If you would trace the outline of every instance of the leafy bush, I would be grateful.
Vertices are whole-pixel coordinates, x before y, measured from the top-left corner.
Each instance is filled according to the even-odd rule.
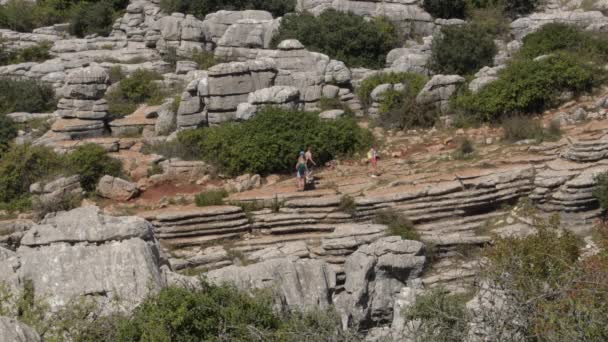
[[[397,32],[394,26],[389,22],[381,18],[377,18],[370,21],[351,13],[345,13],[331,9],[326,11],[317,17],[308,13],[302,13],[295,15],[290,15],[283,18],[280,29],[273,39],[273,45],[277,46],[281,41],[288,39],[297,39],[310,50],[326,54],[333,58],[344,62],[351,67],[357,67],[380,68],[384,67],[386,55],[390,50],[398,46]]]
[[[554,140],[560,137],[561,131],[559,124],[559,121],[551,121],[549,127],[545,129],[540,121],[521,116],[513,116],[504,120],[502,125],[503,129],[503,138],[507,141],[511,141],[511,142],[529,139],[533,139],[539,142],[547,140]]]
[[[3,153],[8,149],[9,145],[15,137],[17,137],[18,132],[16,124],[9,118],[6,115],[0,114],[0,159]]]
[[[357,206],[355,201],[352,197],[348,195],[345,195],[341,197],[341,198],[338,206],[339,210],[352,216],[354,216],[356,213]]]
[[[473,143],[470,139],[465,137],[459,141],[456,149],[453,154],[453,158],[459,160],[463,160],[468,158],[472,156],[475,151],[475,149]]]
[[[441,33],[433,42],[431,58],[429,62],[429,66],[435,73],[442,74],[455,74],[464,75],[474,73],[482,67],[492,64],[497,48],[492,36],[483,30],[479,26],[472,24],[455,26],[446,26],[442,28]]]
[[[560,95],[564,92],[568,91],[578,94],[591,90],[605,81],[606,72],[600,68],[585,62],[575,56],[563,53],[558,53],[538,61],[528,60],[516,60],[500,72],[498,80],[484,87],[476,94],[467,93],[457,96],[454,102],[455,107],[467,115],[481,121],[491,121],[511,115],[536,113],[556,104]]]
[[[160,86],[153,81],[158,80],[162,80],[162,75],[155,72],[149,71],[142,69],[138,69],[128,77],[122,80],[117,86],[106,93],[106,97],[109,107],[109,111],[112,115],[120,117],[130,114],[136,110],[138,106],[143,103],[154,104],[159,104],[162,100],[162,94]]]
[[[169,14],[175,12],[192,14],[200,19],[204,19],[207,14],[221,10],[242,10],[249,9],[264,10],[270,12],[276,17],[280,17],[287,13],[295,11],[296,0],[161,0],[160,5],[162,11]]]
[[[465,17],[466,3],[464,0],[453,0],[449,1],[441,0],[424,0],[423,4],[423,8],[435,18],[445,18],[443,19],[456,18],[462,19]]]
[[[393,235],[398,236],[405,240],[413,240],[420,241],[420,236],[414,228],[413,223],[404,215],[393,210],[388,209],[382,211],[378,213],[374,219],[374,223],[386,225],[388,226],[389,235]]]
[[[0,65],[6,65],[22,63],[27,62],[41,62],[51,58],[49,52],[51,45],[48,43],[40,43],[36,45],[31,46],[14,50],[10,50],[3,45],[0,40]]]
[[[360,128],[352,118],[342,118],[332,121],[321,121],[316,113],[288,111],[277,108],[267,108],[262,110],[252,119],[243,123],[229,123],[216,127],[180,132],[179,139],[185,146],[193,146],[201,158],[214,165],[221,171],[235,176],[244,172],[266,174],[276,172],[293,172],[298,151],[302,150],[307,146],[312,146],[316,152],[317,163],[323,163],[335,157],[353,154],[368,146],[372,139],[370,133]]]
[[[518,54],[525,58],[534,58],[538,56],[550,54],[562,51],[570,52],[577,55],[579,58],[603,60],[608,56],[608,39],[604,36],[582,30],[578,27],[560,23],[551,23],[545,25],[539,30],[524,37],[523,41],[523,45]]]
[[[469,3],[472,8],[477,8],[492,9],[494,8],[499,10],[507,16],[513,19],[514,18],[531,13],[535,9],[539,3],[539,0],[469,0]]]
[[[191,56],[190,59],[196,63],[197,63],[199,71],[200,70],[206,70],[219,63],[220,63],[215,57],[213,53],[205,51],[194,51]]]
[[[114,22],[114,10],[110,2],[106,1],[98,1],[100,2],[83,3],[77,6],[73,11],[70,21],[70,33],[78,37],[83,37],[91,34],[95,34],[103,36],[108,36],[112,29],[112,26]]]
[[[608,210],[608,172],[602,173],[596,176],[595,177],[596,186],[593,191],[594,197],[598,200],[600,208],[604,210],[604,211]]]
[[[198,207],[210,206],[224,205],[223,199],[228,196],[228,192],[222,188],[217,190],[210,190],[200,193],[195,196],[195,202]]]
[[[80,175],[80,180],[82,188],[87,191],[94,191],[100,178],[105,175],[118,176],[122,174],[122,166],[120,161],[109,156],[103,148],[95,144],[84,144],[77,148],[67,156],[68,162],[71,170],[75,173]]]
[[[0,114],[5,114],[15,112],[42,112],[54,110],[56,102],[53,88],[48,85],[32,80],[10,79],[0,78]]]
[[[70,21],[72,32],[79,35],[94,33],[103,34],[109,33],[116,15],[128,5],[128,0],[101,0],[97,1],[83,0],[49,0],[32,2],[28,1],[15,0],[11,0],[5,5],[0,6],[0,28],[7,28],[22,32],[30,32],[35,28]]]
[[[29,197],[29,189],[30,185],[36,182],[47,179],[58,174],[64,170],[65,163],[63,158],[55,153],[50,149],[43,147],[24,145],[13,145],[10,149],[3,154],[0,160],[0,203],[9,203],[22,200]]]
[[[376,87],[382,84],[396,84],[401,83],[405,84],[407,88],[411,88],[417,95],[427,82],[427,78],[418,74],[410,73],[378,73],[363,80],[357,90],[357,97],[361,100],[365,107],[369,107],[372,104],[371,93]]]
[[[469,314],[465,305],[468,298],[463,294],[450,294],[447,290],[440,288],[434,288],[421,295],[417,296],[415,304],[402,312],[406,321],[417,320],[421,324],[407,334],[415,337],[414,341],[435,342],[440,342],[463,341],[467,339]],[[408,323],[407,328],[412,328]]]

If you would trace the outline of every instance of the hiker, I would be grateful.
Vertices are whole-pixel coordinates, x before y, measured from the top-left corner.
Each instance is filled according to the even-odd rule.
[[[310,146],[309,146],[305,154],[306,165],[308,169],[312,170],[312,165],[317,166],[316,162],[313,159],[312,151],[312,147]]]
[[[297,181],[298,191],[304,191],[305,187],[305,179],[307,171],[306,160],[304,151],[301,151],[298,158],[296,165],[297,177]]]
[[[377,163],[378,155],[377,151],[374,146],[372,146],[367,155],[369,161],[372,167],[372,172],[371,177],[377,177]]]

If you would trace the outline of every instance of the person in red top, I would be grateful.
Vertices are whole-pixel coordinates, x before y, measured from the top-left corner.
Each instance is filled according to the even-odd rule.
[[[378,154],[376,149],[375,146],[372,146],[367,155],[370,163],[372,167],[372,172],[371,176],[373,177],[377,177],[377,166]]]

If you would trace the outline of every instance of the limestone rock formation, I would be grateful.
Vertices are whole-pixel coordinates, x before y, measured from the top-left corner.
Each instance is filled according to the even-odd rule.
[[[232,266],[208,272],[207,277],[209,281],[217,284],[226,283],[233,284],[242,290],[265,289],[275,290],[277,307],[285,309],[292,309],[309,310],[315,308],[323,308],[329,306],[332,302],[332,296],[335,286],[335,275],[325,262],[318,260],[301,260],[293,261],[286,259],[273,259],[248,266]]]
[[[104,175],[99,181],[97,186],[97,190],[100,196],[111,199],[121,201],[127,201],[139,195],[139,190],[137,184],[127,181],[117,177],[113,177],[108,175]]]
[[[456,75],[435,75],[423,88],[416,98],[417,102],[424,105],[433,105],[443,113],[447,113],[449,109],[449,100],[452,95],[457,89],[460,84],[464,83],[465,79],[463,77]]]
[[[0,316],[0,341],[11,342],[40,342],[41,339],[37,332],[32,328],[20,322],[13,318],[5,317]]]
[[[421,275],[426,258],[423,254],[424,245],[417,241],[404,240],[396,236],[382,238],[368,245],[364,245],[347,258],[345,265],[346,280],[344,286],[344,291],[336,297],[336,305],[342,316],[343,323],[367,325],[373,323],[392,321],[393,317],[393,304],[396,297],[404,286]]]
[[[136,217],[114,217],[103,215],[97,207],[82,207],[68,212],[60,212],[28,230],[21,241],[21,245],[12,257],[14,265],[12,272],[3,272],[0,276],[0,280],[17,279],[20,287],[26,281],[31,281],[36,291],[36,297],[46,299],[52,310],[56,309],[81,296],[89,296],[95,299],[101,304],[108,304],[115,298],[121,298],[121,308],[128,310],[137,305],[149,292],[159,289],[162,285],[160,270],[161,262],[158,244],[153,236],[152,227],[147,221]]]
[[[547,23],[563,23],[578,26],[586,30],[598,31],[603,32],[608,24],[608,18],[598,11],[590,11],[586,12],[580,11],[559,11],[552,13],[533,13],[526,17],[520,18],[514,21],[510,24],[511,32],[516,39],[520,40],[526,35],[535,31]]]

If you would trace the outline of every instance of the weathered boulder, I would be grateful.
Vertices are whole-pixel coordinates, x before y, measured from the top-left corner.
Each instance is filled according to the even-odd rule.
[[[80,175],[74,175],[69,177],[61,177],[47,183],[38,182],[31,185],[30,188],[30,193],[35,194],[33,200],[37,207],[42,208],[52,208],[62,201],[68,199],[78,200],[81,199],[83,192],[80,182]]]
[[[127,201],[139,195],[139,189],[137,184],[127,181],[117,177],[113,177],[108,175],[104,175],[99,181],[97,186],[97,190],[100,196],[111,199],[119,201]]]
[[[335,274],[324,261],[316,260],[301,260],[293,261],[285,259],[273,259],[247,266],[232,266],[208,272],[207,276],[208,280],[214,283],[230,283],[243,290],[263,289],[271,289],[275,291],[277,306],[284,309],[292,309],[307,310],[315,308],[324,308],[331,304],[332,296],[335,286]]]
[[[510,24],[511,32],[515,39],[520,40],[528,34],[534,32],[544,25],[550,23],[562,23],[577,26],[585,30],[604,32],[608,24],[608,18],[598,11],[558,11],[550,13],[533,13],[526,17],[519,18]]]
[[[47,300],[52,310],[56,309],[81,296],[88,296],[103,304],[119,298],[119,307],[126,310],[132,309],[151,291],[155,291],[163,285],[159,268],[162,261],[159,255],[159,246],[153,235],[151,223],[137,217],[115,217],[103,215],[97,207],[82,207],[68,212],[61,212],[44,220],[26,232],[16,253],[19,265],[11,272],[18,277],[20,284],[30,280],[36,290],[35,297]],[[3,273],[2,280],[12,274]]]
[[[336,297],[335,303],[342,316],[343,324],[347,325],[351,323],[364,325],[393,321],[393,307],[395,299],[402,287],[407,286],[408,282],[417,278],[421,275],[426,259],[424,255],[424,245],[417,241],[403,240],[397,236],[388,236],[380,239],[370,244],[360,247],[346,259],[345,268],[346,279],[343,292]]]
[[[41,341],[41,339],[37,332],[32,328],[21,322],[20,322],[13,318],[6,317],[0,316],[0,341],[7,342],[37,342]]]
[[[492,67],[487,67],[487,66],[483,68],[475,74],[475,78],[470,82],[468,87],[471,92],[476,93],[482,88],[487,85],[497,80],[498,80],[498,73],[506,67],[503,64],[502,66]]]
[[[449,110],[449,99],[456,91],[459,85],[466,81],[463,77],[456,75],[435,75],[424,87],[418,95],[417,94],[416,100],[419,104],[426,105],[430,105],[434,106],[444,114]]]

